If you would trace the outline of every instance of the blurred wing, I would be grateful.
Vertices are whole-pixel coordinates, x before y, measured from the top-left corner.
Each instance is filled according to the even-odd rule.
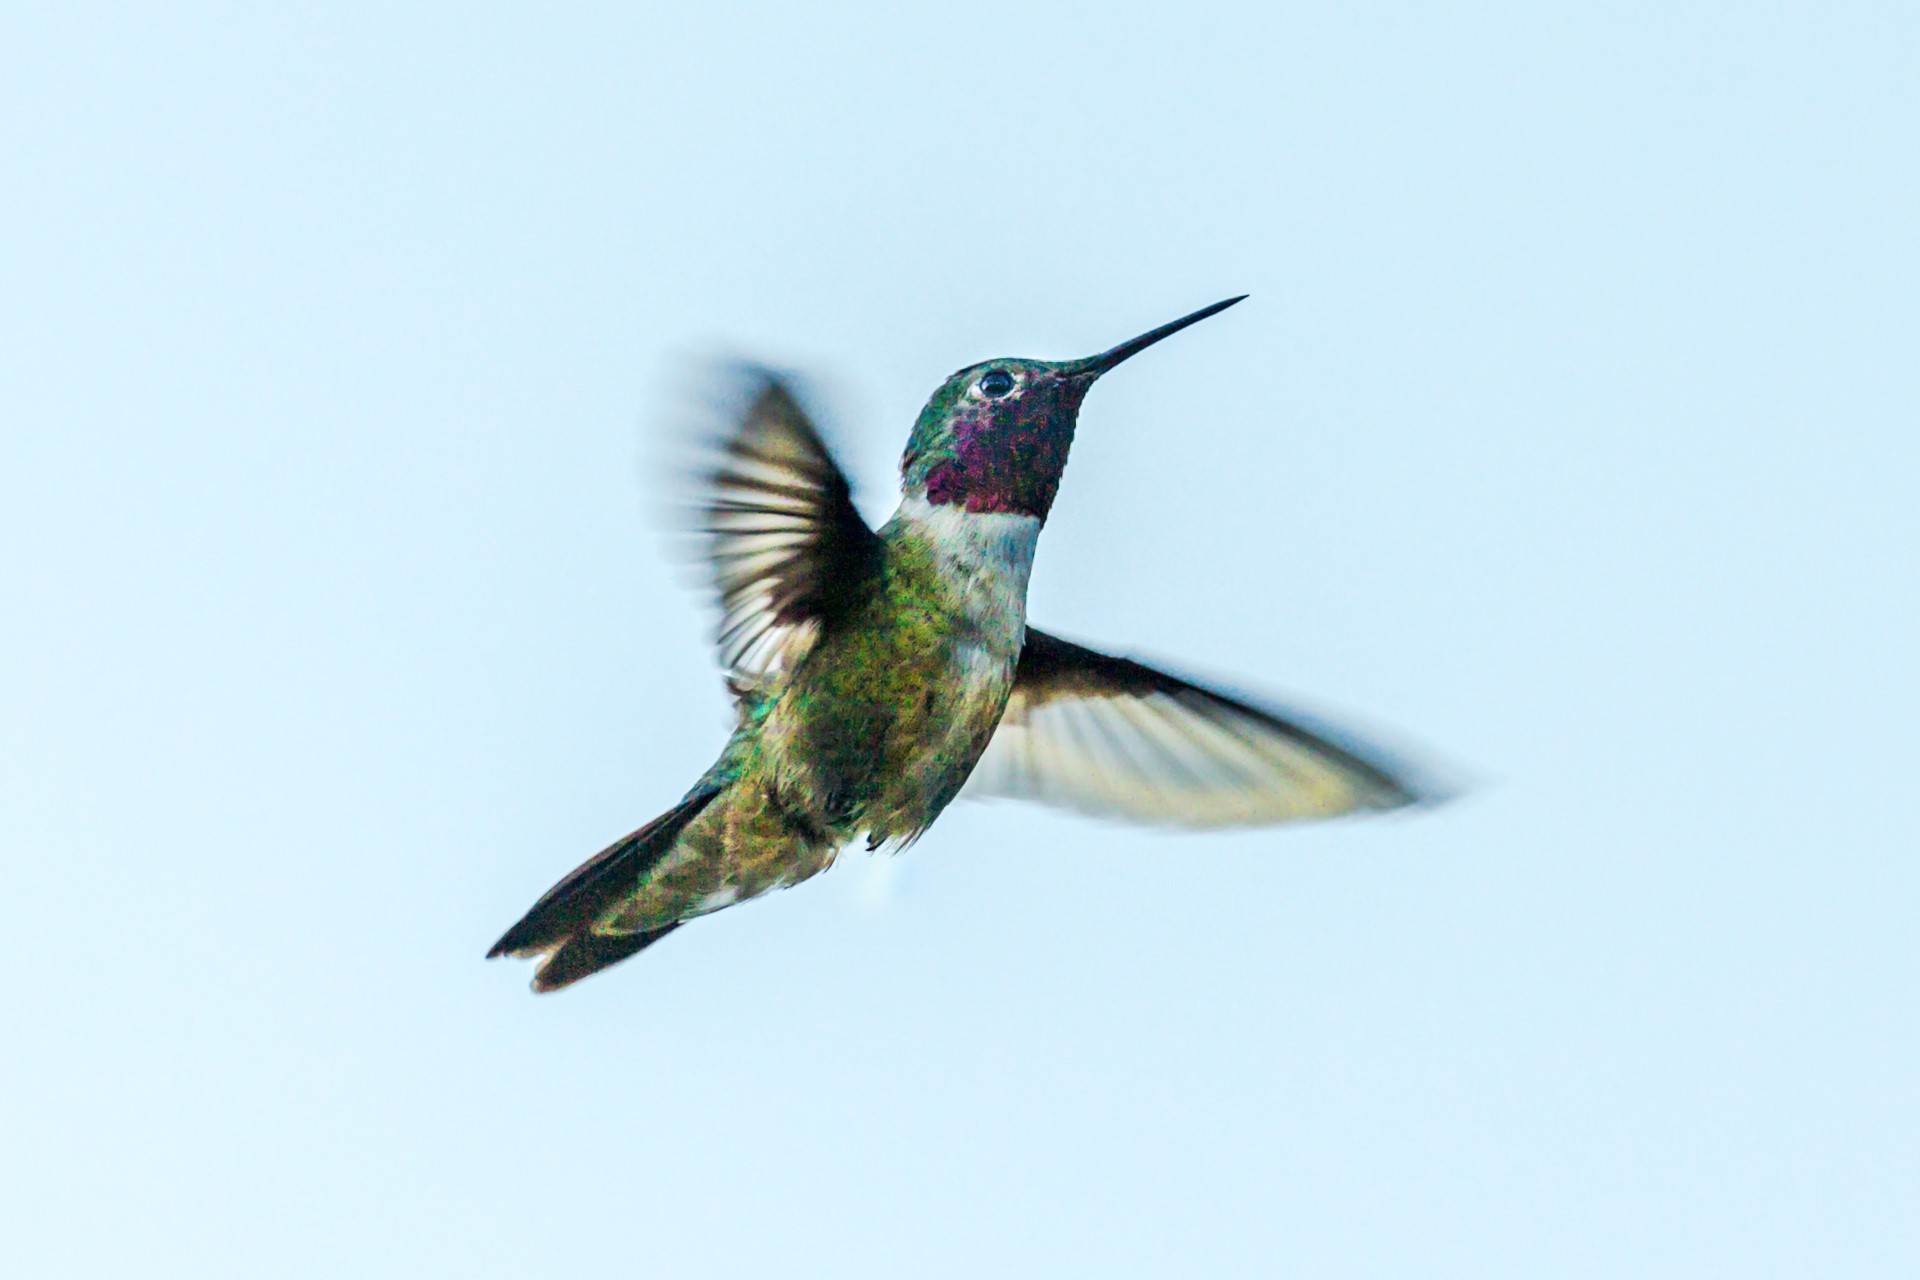
[[[738,424],[722,442],[706,477],[709,490],[699,513],[722,615],[716,638],[720,660],[731,676],[753,680],[797,658],[824,622],[857,599],[879,558],[879,540],[851,504],[850,485],[785,382],[769,372],[755,369],[747,407]]]
[[[1389,810],[1440,796],[1416,784],[1408,770],[1386,753],[1292,715],[1259,707],[1125,658],[1105,655],[1029,628],[1008,707],[968,785],[970,795],[1023,798],[1096,816],[1187,827],[1254,825],[1327,818],[1356,812]]]

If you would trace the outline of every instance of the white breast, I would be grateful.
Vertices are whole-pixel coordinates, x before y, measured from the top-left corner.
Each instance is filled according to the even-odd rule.
[[[1024,636],[1027,591],[1041,520],[1024,514],[970,512],[959,506],[930,504],[921,495],[907,495],[893,519],[913,526],[924,535],[938,557],[943,578],[956,588],[960,614],[972,624],[970,640],[1001,661],[1018,655]]]

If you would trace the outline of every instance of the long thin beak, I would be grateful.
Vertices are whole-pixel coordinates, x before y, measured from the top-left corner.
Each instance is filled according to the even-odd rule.
[[[1216,314],[1244,300],[1248,295],[1240,295],[1216,303],[1140,335],[1101,354],[1069,363],[1062,367],[1061,372],[1068,375],[1095,378],[1156,343],[1189,326]]]

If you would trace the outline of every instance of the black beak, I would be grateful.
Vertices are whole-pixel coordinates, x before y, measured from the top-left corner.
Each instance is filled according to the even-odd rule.
[[[1060,368],[1063,374],[1093,379],[1163,339],[1189,326],[1216,314],[1244,300],[1248,295],[1240,295],[1216,303],[1149,331],[1098,355],[1065,364]]]

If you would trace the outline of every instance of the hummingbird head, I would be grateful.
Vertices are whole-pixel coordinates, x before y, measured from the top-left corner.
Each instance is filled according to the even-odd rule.
[[[1089,358],[1062,362],[1012,358],[985,361],[956,372],[934,393],[916,421],[901,465],[905,491],[920,494],[931,504],[961,506],[967,511],[1022,514],[1044,520],[1055,496],[1068,457],[1082,400],[1096,378],[1145,348],[1244,299],[1245,294],[1202,309]]]

